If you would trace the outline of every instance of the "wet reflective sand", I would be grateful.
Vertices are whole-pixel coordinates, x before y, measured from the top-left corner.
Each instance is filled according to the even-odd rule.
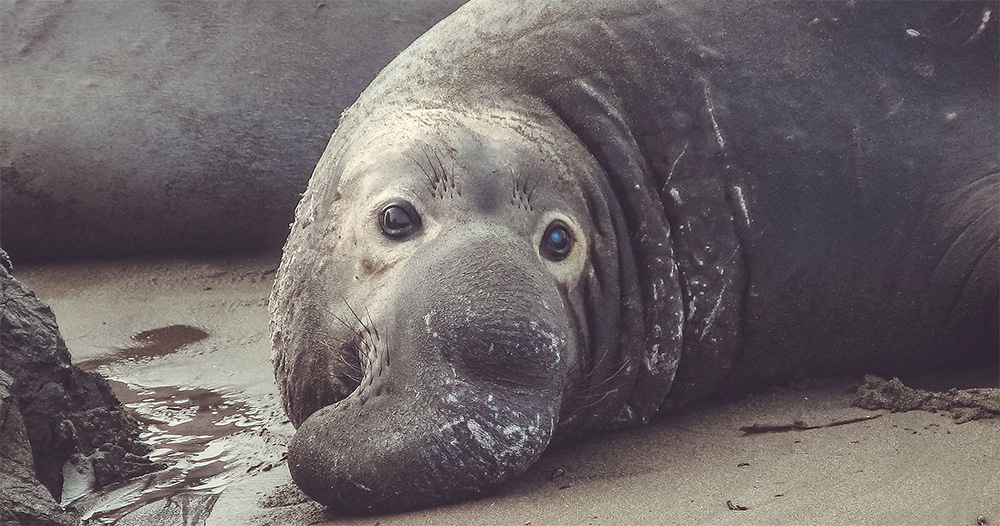
[[[121,400],[144,426],[143,438],[154,448],[154,457],[171,465],[167,470],[116,486],[90,492],[83,476],[74,505],[85,511],[85,524],[150,525],[313,524],[622,524],[705,524],[728,525],[816,524],[975,524],[979,518],[1000,523],[1000,420],[983,420],[957,425],[946,416],[919,411],[887,414],[872,420],[828,428],[746,435],[740,427],[800,422],[815,425],[865,416],[870,412],[849,406],[851,381],[772,390],[726,406],[705,408],[642,428],[602,435],[546,453],[536,466],[514,483],[481,500],[392,516],[341,517],[303,498],[292,484],[283,458],[292,429],[283,413],[271,371],[266,303],[277,262],[276,257],[220,260],[152,260],[16,266],[14,274],[51,305],[75,361],[108,377]]]
[[[169,469],[110,487],[95,489],[85,470],[67,478],[64,503],[83,510],[83,524],[203,524],[219,494],[232,483],[272,468],[283,461],[284,442],[293,432],[283,413],[270,370],[266,310],[266,300],[276,260],[258,259],[234,264],[227,261],[176,262],[140,261],[122,264],[52,265],[19,272],[19,277],[42,291],[38,293],[53,306],[76,365],[106,377],[119,399],[143,428],[140,439],[152,448],[150,459],[166,464]]]

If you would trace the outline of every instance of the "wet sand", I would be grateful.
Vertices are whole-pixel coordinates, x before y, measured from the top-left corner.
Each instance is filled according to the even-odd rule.
[[[600,436],[548,452],[530,472],[493,495],[472,502],[394,516],[338,517],[303,498],[291,484],[282,455],[292,430],[283,414],[271,371],[266,304],[278,257],[202,260],[149,260],[16,266],[14,273],[52,307],[75,362],[110,377],[119,396],[148,428],[144,438],[154,445],[156,457],[174,463],[174,470],[149,480],[82,496],[74,504],[89,511],[89,522],[177,524],[179,516],[192,524],[533,524],[738,524],[761,525],[798,524],[1000,524],[1000,419],[955,424],[947,415],[918,411],[891,413],[851,408],[853,378],[805,388],[780,388],[729,404],[671,416],[648,426]],[[739,428],[754,425],[825,424],[879,414],[876,418],[831,427],[745,435]]]

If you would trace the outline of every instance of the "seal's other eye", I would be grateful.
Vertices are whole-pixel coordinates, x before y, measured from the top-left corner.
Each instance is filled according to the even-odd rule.
[[[548,225],[542,238],[539,250],[543,257],[552,261],[560,261],[566,258],[570,253],[572,249],[574,240],[571,232],[568,226],[560,220],[556,220]]]
[[[410,236],[420,228],[421,224],[421,218],[411,203],[401,200],[391,202],[383,207],[378,216],[378,220],[381,231],[385,236],[396,240],[400,240]]]

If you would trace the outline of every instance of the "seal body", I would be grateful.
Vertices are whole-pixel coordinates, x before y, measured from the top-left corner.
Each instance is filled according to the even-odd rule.
[[[663,1],[469,3],[422,37],[385,69],[345,114],[299,205],[271,300],[276,377],[296,433],[288,455],[293,478],[308,495],[342,512],[393,511],[473,497],[525,470],[553,439],[638,422],[709,396],[728,395],[798,376],[866,371],[899,372],[951,363],[966,356],[996,358],[998,304],[998,37],[996,14],[989,3]]]
[[[428,28],[455,9],[462,0],[411,2],[330,0],[305,3],[224,1],[207,3],[144,1],[133,2],[63,3],[0,3],[0,92],[0,177],[3,187],[0,203],[4,247],[15,260],[121,256],[165,252],[211,253],[281,249],[294,209],[340,113],[392,58]]]

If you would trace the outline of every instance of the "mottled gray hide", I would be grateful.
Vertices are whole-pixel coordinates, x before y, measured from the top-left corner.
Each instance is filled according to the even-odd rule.
[[[0,160],[2,244],[16,260],[190,252],[213,253],[278,249],[286,237],[296,204],[340,114],[391,58],[437,21],[455,9],[463,0],[210,1],[165,0],[103,1],[90,2],[0,2]]]

